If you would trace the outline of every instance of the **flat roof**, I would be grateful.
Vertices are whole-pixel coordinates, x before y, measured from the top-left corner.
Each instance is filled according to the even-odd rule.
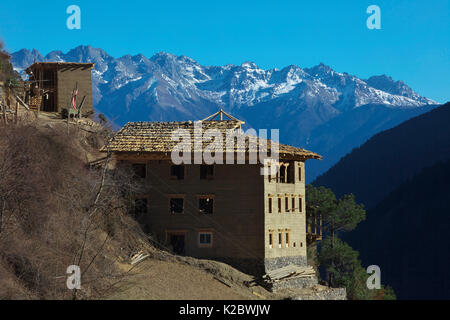
[[[36,62],[31,65],[24,70],[28,73],[30,73],[31,69],[38,66],[59,67],[72,67],[79,68],[77,67],[84,68],[93,68],[95,65],[95,63],[91,63],[71,62]]]
[[[0,55],[4,57],[9,58],[11,57],[8,53],[2,50],[0,50]]]

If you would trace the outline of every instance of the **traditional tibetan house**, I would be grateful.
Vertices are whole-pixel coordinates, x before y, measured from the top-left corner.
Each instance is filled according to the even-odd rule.
[[[86,115],[93,113],[91,70],[96,65],[92,63],[58,62],[36,62],[27,68],[26,71],[29,76],[29,88],[26,100],[32,110],[48,112],[60,112],[71,109],[72,96],[74,91],[78,90],[77,101],[77,108],[81,107],[81,114]]]
[[[262,175],[261,168],[276,165],[276,162],[258,160],[257,164],[248,164],[255,142],[259,149],[271,149],[276,143],[243,134],[241,130],[242,122],[221,111],[202,121],[202,131],[215,128],[224,136],[231,131],[239,138],[245,137],[245,148],[234,147],[235,156],[242,152],[246,160],[245,164],[188,164],[173,164],[171,153],[179,142],[171,140],[175,130],[184,129],[187,136],[194,137],[195,122],[136,122],[126,124],[114,137],[107,148],[113,155],[118,164],[131,163],[143,187],[141,193],[134,196],[134,213],[144,228],[156,236],[158,241],[178,254],[223,261],[253,274],[261,274],[291,264],[302,266],[307,265],[307,234],[305,204],[305,160],[310,159],[321,159],[320,155],[300,148],[279,144],[279,170],[271,175]],[[211,143],[203,142],[202,151]],[[223,114],[230,118],[223,121]],[[193,141],[191,150],[196,151]],[[220,120],[213,119],[220,114]]]

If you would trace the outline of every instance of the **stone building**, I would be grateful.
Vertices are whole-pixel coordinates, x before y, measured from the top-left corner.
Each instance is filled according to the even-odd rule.
[[[26,101],[33,110],[48,112],[61,112],[64,110],[70,109],[73,91],[78,89],[77,103],[77,107],[80,107],[82,102],[82,114],[87,115],[93,113],[91,70],[96,65],[92,63],[60,62],[36,62],[27,68],[26,71],[29,76],[29,90],[27,93]]]
[[[214,120],[214,115],[201,122],[203,132],[213,128],[225,136],[232,131],[236,138],[245,138],[245,148],[234,145],[234,156],[245,155],[245,164],[208,164],[204,162],[197,164],[173,164],[171,154],[178,142],[172,140],[172,134],[179,129],[185,129],[186,136],[195,137],[195,122],[136,122],[126,124],[113,138],[107,148],[113,155],[118,165],[130,162],[143,186],[142,193],[134,195],[135,215],[145,229],[155,235],[158,241],[178,254],[222,261],[254,274],[259,274],[291,264],[302,266],[307,265],[307,237],[305,195],[305,160],[310,159],[321,159],[318,154],[306,150],[243,134],[241,128],[242,122],[220,111],[220,120]],[[249,160],[255,151],[254,144],[261,150],[270,151],[276,145],[279,150],[279,162],[258,159],[257,163],[251,165]],[[262,174],[261,168],[277,166],[277,170],[268,175]],[[203,152],[209,143],[203,142],[200,147]],[[199,151],[191,141],[192,153]],[[222,114],[227,115],[230,119],[224,120]]]

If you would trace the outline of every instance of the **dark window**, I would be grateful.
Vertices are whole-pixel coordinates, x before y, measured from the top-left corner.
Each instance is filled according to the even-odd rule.
[[[136,217],[138,217],[142,215],[147,213],[147,198],[138,198],[140,199],[135,199],[134,206],[134,212]]]
[[[146,178],[146,164],[133,164],[133,169],[135,176],[142,178]]]
[[[210,233],[200,233],[199,236],[199,244],[204,245],[208,245],[212,244],[212,234]]]
[[[272,246],[273,246],[273,234],[271,233],[269,233],[269,245]]]
[[[294,178],[295,172],[295,167],[294,162],[291,161],[286,169],[287,171],[287,183],[295,183],[295,176]]]
[[[177,179],[178,180],[183,180],[184,178],[184,166],[182,165],[174,165],[172,166],[171,167],[171,176]]]
[[[279,182],[281,183],[285,183],[286,181],[286,166],[280,166],[280,177]]]
[[[281,213],[282,212],[281,205],[282,207],[282,202],[281,198],[278,198],[278,212]]]
[[[287,196],[285,199],[285,212],[289,212],[289,207],[288,209],[289,205],[289,199]]]
[[[172,247],[175,254],[183,255],[185,252],[185,235],[177,234],[171,234],[170,237],[170,244]]]
[[[174,214],[183,212],[183,207],[184,199],[182,198],[171,198],[170,201],[170,213],[174,213]]]
[[[278,233],[278,239],[279,245],[281,248],[282,242],[282,233]]]
[[[302,181],[302,168],[300,165],[298,168],[298,180],[301,181]]]
[[[299,197],[299,206],[298,211],[301,212],[302,212],[302,199],[303,198]]]
[[[268,203],[269,208],[268,209],[269,213],[272,213],[272,198],[269,198],[269,205]]]
[[[212,214],[213,212],[213,205],[214,199],[212,198],[199,198],[199,212],[201,213],[208,214]]]
[[[289,240],[290,241],[289,237],[289,233],[288,231],[285,235],[285,239],[286,247],[289,247],[289,242],[290,244]]]
[[[214,174],[214,165],[201,165],[200,168],[200,179],[209,179],[213,178]]]
[[[292,197],[292,209],[291,207],[292,210],[290,211],[294,212],[295,210],[295,197]]]

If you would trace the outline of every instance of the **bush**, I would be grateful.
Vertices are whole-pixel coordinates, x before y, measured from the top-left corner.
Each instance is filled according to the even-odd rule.
[[[126,197],[122,196],[122,189],[131,180],[107,167],[95,169],[90,168],[85,162],[87,149],[80,141],[101,140],[103,137],[86,137],[92,133],[72,129],[68,136],[65,124],[48,127],[20,124],[16,126],[0,128],[0,271],[6,274],[4,288],[0,286],[0,298],[81,299],[99,298],[111,289],[111,285],[121,279],[123,274],[117,267],[116,262],[119,256],[123,257],[147,244],[146,239],[136,222],[126,214],[128,205]],[[82,272],[82,289],[78,291],[69,291],[66,286],[66,268],[73,264],[79,265]]]

